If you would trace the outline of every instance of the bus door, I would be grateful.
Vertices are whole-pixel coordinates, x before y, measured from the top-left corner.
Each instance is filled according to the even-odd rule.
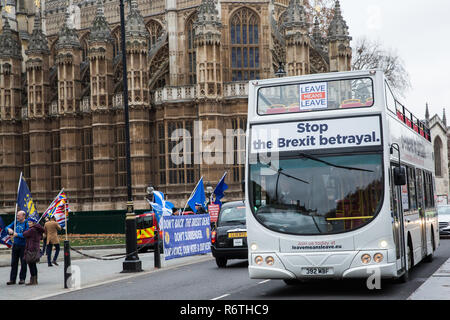
[[[422,258],[424,258],[427,254],[427,246],[426,223],[425,209],[424,194],[424,185],[423,174],[421,169],[416,169],[417,194],[419,214],[419,218],[421,223],[421,238],[422,254]]]
[[[391,208],[391,212],[393,232],[394,239],[396,250],[396,254],[397,266],[401,265],[397,270],[406,270],[406,254],[404,230],[403,205],[403,201],[401,201],[405,198],[403,195],[402,186],[396,186],[394,183],[393,168],[399,166],[392,163],[390,173],[390,188]],[[407,194],[406,196],[406,201],[408,201]],[[406,207],[409,205],[405,202]]]

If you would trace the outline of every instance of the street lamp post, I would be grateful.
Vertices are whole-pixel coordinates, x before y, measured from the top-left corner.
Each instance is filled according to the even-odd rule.
[[[286,75],[286,70],[285,72],[283,62],[280,61],[279,63],[279,67],[277,71],[275,72],[275,76],[281,78],[281,77],[285,77]]]
[[[130,143],[129,115],[128,100],[127,68],[125,33],[124,0],[120,0],[120,15],[121,37],[122,65],[123,71],[123,98],[124,106],[125,128],[126,169],[127,173],[127,205],[126,221],[125,225],[126,229],[126,257],[123,263],[123,273],[138,272],[142,271],[142,264],[138,257],[137,250],[136,219],[134,212],[132,193],[131,174]]]
[[[279,63],[279,67],[277,71],[275,72],[275,76],[279,78],[285,77],[287,73],[286,72],[284,69],[284,67],[283,62],[280,61]],[[280,104],[283,104],[284,97],[283,93],[284,89],[281,85],[280,88]]]
[[[213,191],[213,188],[211,184],[210,183],[209,181],[207,184],[206,190],[208,195],[208,204],[211,204],[211,199]]]

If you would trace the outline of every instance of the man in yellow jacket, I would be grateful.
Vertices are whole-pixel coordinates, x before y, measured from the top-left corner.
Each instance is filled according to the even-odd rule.
[[[57,223],[55,218],[53,216],[49,221],[45,223],[44,227],[46,236],[47,246],[47,258],[48,266],[50,267],[54,265],[58,265],[57,263],[57,259],[59,254],[60,248],[58,233],[61,229],[61,226]],[[51,256],[53,245],[55,246],[55,254],[52,262],[51,260]]]

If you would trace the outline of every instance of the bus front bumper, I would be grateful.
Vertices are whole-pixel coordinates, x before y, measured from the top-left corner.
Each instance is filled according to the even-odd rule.
[[[363,266],[361,262],[361,252],[348,252],[342,253],[331,252],[327,253],[298,255],[274,253],[252,253],[249,258],[249,276],[253,279],[353,279],[366,279],[370,277],[391,278],[397,278],[397,262],[390,262],[387,258],[387,251],[377,250],[376,252],[384,252],[385,260],[380,263],[371,263]],[[323,264],[311,264],[312,257],[319,257]],[[311,269],[314,271],[319,271],[326,269],[327,273],[321,274],[318,272],[315,274],[308,274]],[[265,262],[268,256],[273,257],[274,260],[270,266]],[[262,257],[260,264],[256,264],[255,260],[258,256]],[[338,256],[340,259],[333,259]]]
[[[255,266],[250,266],[249,264],[249,277],[252,279],[296,279],[296,276],[294,274],[287,270],[278,268],[270,268]]]

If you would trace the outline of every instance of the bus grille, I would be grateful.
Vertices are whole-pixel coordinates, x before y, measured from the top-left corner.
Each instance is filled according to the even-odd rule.
[[[449,223],[447,222],[439,222],[439,228],[442,229],[448,227]]]

